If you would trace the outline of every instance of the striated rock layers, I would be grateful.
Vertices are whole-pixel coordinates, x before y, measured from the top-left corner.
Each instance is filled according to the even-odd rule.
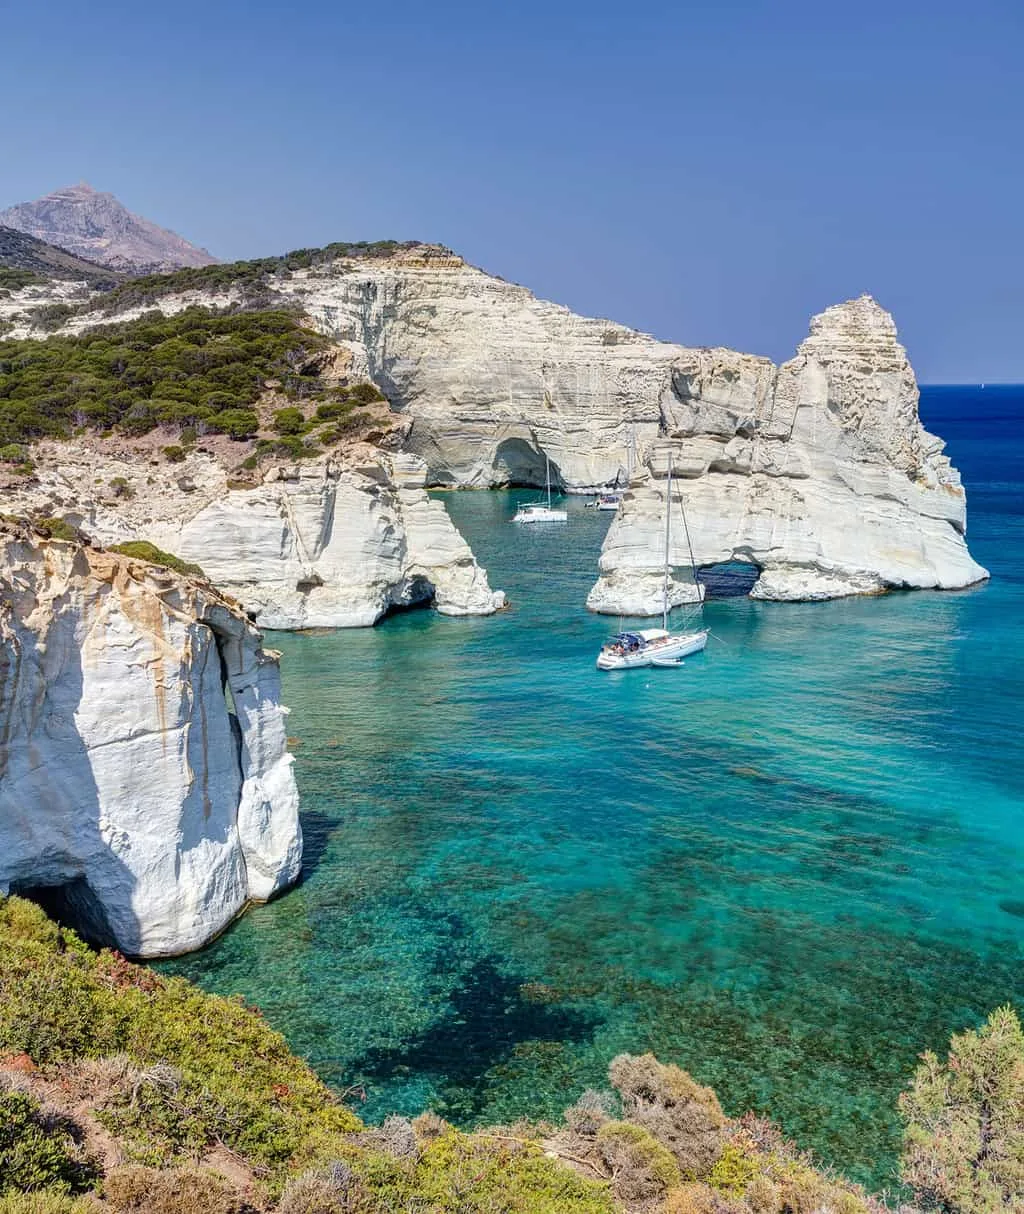
[[[135,273],[148,273],[215,264],[216,260],[208,252],[193,245],[178,235],[128,211],[112,194],[99,192],[84,182],[66,187],[31,202],[17,204],[0,212],[0,223],[86,259],[114,269]]]
[[[414,455],[386,455],[367,446],[364,459],[343,464],[324,459],[270,469],[261,484],[235,488],[216,459],[198,453],[176,466],[104,458],[89,449],[64,444],[46,448],[37,483],[9,497],[13,508],[38,516],[65,516],[104,544],[141,538],[200,566],[217,585],[235,597],[262,627],[282,629],[370,626],[392,608],[430,601],[444,615],[487,615],[504,605],[504,594],[490,589],[486,576],[440,502],[430,499],[424,488],[426,465]]]
[[[695,349],[669,344],[610,322],[582,317],[474,268],[437,246],[415,246],[383,258],[342,258],[306,269],[276,273],[261,285],[262,298],[297,306],[344,349],[351,377],[373,379],[405,420],[404,449],[426,462],[426,483],[472,487],[543,483],[547,455],[555,482],[577,491],[621,479],[635,452],[639,466],[667,440],[683,473],[696,559],[703,563],[742,559],[760,568],[755,594],[765,598],[818,598],[907,586],[961,587],[986,577],[965,547],[965,497],[956,472],[917,419],[917,384],[890,317],[869,297],[830,308],[816,319],[796,358],[778,368],[768,360],[723,349]],[[610,531],[590,605],[601,611],[653,610],[651,569],[663,559],[654,518],[660,512],[657,466],[636,487]],[[193,290],[161,296],[155,305],[166,312],[225,300]],[[67,331],[136,314],[95,311],[73,318]],[[694,594],[681,575],[676,595]],[[228,302],[245,307],[242,290]]]
[[[170,955],[199,947],[223,929],[249,900],[264,900],[297,879],[302,858],[296,790],[286,743],[276,655],[261,648],[259,634],[234,603],[207,585],[151,565],[74,543],[47,540],[16,526],[1,524],[0,543],[0,891],[49,890],[88,933],[138,956]]]
[[[610,529],[600,557],[600,576],[587,601],[591,610],[649,616],[661,612],[666,474],[670,455],[675,469],[673,566],[672,601],[695,601],[686,531],[698,566],[738,560],[761,570],[751,594],[756,598],[786,600],[822,599],[902,588],[962,588],[989,576],[970,556],[965,543],[965,496],[958,475],[942,452],[943,442],[925,431],[918,420],[916,381],[890,316],[868,296],[830,308],[816,318],[796,357],[777,369],[766,360],[718,349],[691,351],[672,365],[672,393],[663,400],[665,437],[654,447],[646,474],[630,489]]]

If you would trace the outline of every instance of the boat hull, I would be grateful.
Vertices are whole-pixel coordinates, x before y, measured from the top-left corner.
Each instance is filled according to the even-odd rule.
[[[512,522],[523,524],[562,522],[567,522],[567,511],[543,508],[526,511],[520,510],[513,518]]]
[[[632,652],[615,653],[606,647],[601,650],[597,660],[597,668],[603,670],[612,670],[648,667],[653,666],[655,658],[663,661],[680,659],[705,649],[709,633],[706,629],[690,633],[669,634],[663,639],[657,639],[646,644],[639,650]]]

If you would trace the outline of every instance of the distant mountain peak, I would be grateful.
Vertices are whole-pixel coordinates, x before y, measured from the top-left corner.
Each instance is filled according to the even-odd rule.
[[[99,191],[84,180],[55,191],[31,202],[21,203],[0,212],[0,223],[82,257],[120,271],[139,274],[215,264],[217,260],[205,250],[190,243],[179,235],[129,211],[114,195]]]

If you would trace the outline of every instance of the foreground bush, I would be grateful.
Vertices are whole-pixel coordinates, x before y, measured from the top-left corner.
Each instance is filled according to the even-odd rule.
[[[953,1036],[945,1064],[931,1051],[924,1053],[910,1089],[900,1097],[900,1111],[905,1123],[902,1175],[920,1201],[932,1208],[966,1214],[994,1214],[1005,1211],[1024,1211],[1024,1033],[1016,1013],[1007,1006],[992,1013],[983,1027]]]
[[[58,1193],[72,1193],[84,1191],[96,1176],[96,1168],[75,1143],[69,1127],[44,1112],[38,1103],[26,1094],[16,1091],[0,1091],[0,1195],[48,1190]]]

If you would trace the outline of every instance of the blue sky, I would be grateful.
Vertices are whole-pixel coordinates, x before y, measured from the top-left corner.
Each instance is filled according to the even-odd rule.
[[[302,5],[182,0],[173,5],[49,0],[45,5],[0,4],[4,154],[0,161],[0,207],[82,179],[229,260],[341,239],[416,238],[446,243],[482,267],[587,314],[604,315],[686,344],[724,344],[785,359],[804,335],[810,314],[867,290],[892,311],[922,382],[1024,380],[1024,205],[1024,2],[934,0],[731,0],[640,4],[521,0],[520,4],[307,2]]]

